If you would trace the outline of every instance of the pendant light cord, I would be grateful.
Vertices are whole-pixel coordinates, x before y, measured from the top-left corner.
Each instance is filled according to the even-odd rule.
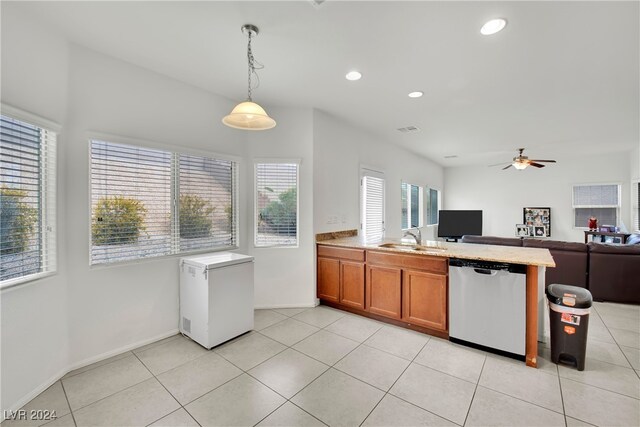
[[[260,80],[258,75],[256,71],[265,67],[262,64],[255,60],[252,51],[251,43],[254,32],[250,30],[246,32],[248,32],[248,46],[247,50],[248,68],[248,101],[252,101],[252,89],[258,88],[260,84]],[[256,82],[255,87],[252,87],[252,76],[254,76]]]

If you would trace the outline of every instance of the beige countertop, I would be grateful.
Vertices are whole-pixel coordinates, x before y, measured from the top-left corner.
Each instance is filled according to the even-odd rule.
[[[378,246],[387,243],[395,244],[408,243],[399,239],[385,239],[381,241],[367,241],[360,236],[350,237],[325,240],[317,243],[322,245],[344,247],[407,254],[436,256],[441,257],[503,262],[518,264],[551,267],[555,267],[555,263],[548,249],[523,247],[460,243],[433,241],[424,241],[421,246],[424,250],[416,250],[408,248],[386,248]]]

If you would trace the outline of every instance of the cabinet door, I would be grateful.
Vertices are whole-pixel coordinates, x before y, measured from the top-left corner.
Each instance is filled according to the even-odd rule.
[[[317,257],[317,294],[318,298],[328,300],[328,301],[339,302],[340,280],[340,264],[339,260],[327,258]]]
[[[340,261],[340,283],[341,287],[340,292],[340,303],[364,310],[365,306],[365,268],[364,263],[345,261]]]
[[[402,319],[409,323],[434,329],[447,331],[447,276],[412,270],[403,270],[403,315]]]
[[[375,266],[376,265],[367,265],[366,290],[367,306],[367,310],[372,313],[396,319],[401,319],[401,298],[402,270],[399,268]]]

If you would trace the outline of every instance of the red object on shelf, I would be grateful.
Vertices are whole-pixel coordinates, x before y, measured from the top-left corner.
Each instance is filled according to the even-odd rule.
[[[590,217],[589,219],[588,226],[590,230],[596,231],[597,229],[597,218],[595,217]]]

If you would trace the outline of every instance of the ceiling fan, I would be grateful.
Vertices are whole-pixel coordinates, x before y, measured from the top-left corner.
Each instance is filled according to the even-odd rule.
[[[518,148],[519,152],[518,156],[514,157],[512,163],[510,163],[505,167],[502,170],[508,169],[512,166],[519,170],[522,170],[529,166],[540,168],[544,167],[545,165],[540,163],[556,163],[556,160],[550,160],[530,159],[526,156],[523,155],[524,148]],[[492,166],[501,166],[506,163],[499,163],[501,164],[491,165]]]

